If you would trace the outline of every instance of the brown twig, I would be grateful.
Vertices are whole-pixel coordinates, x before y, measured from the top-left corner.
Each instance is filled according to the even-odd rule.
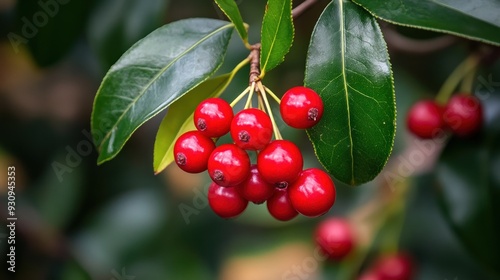
[[[318,2],[318,0],[306,0],[300,4],[292,10],[292,16],[295,20],[297,18],[301,15],[312,6]]]
[[[257,82],[261,79],[260,76],[261,72],[260,71],[260,60],[259,62],[260,57],[261,43],[257,43],[250,46],[250,55],[249,53],[250,63],[249,84],[251,85],[252,83]],[[300,4],[292,10],[292,16],[295,20],[307,10],[319,1],[317,0],[306,0]]]
[[[250,59],[250,66],[249,83],[251,86],[251,84],[260,80],[259,75],[260,77],[260,53],[261,45],[262,44],[258,43],[251,46],[251,50],[249,55]]]
[[[457,37],[449,35],[445,35],[430,39],[426,39],[422,40],[410,38],[403,35],[395,30],[394,27],[386,23],[381,23],[382,30],[387,44],[391,50],[409,53],[418,54],[425,54],[435,52],[446,48],[451,46],[460,40]]]
[[[257,82],[261,79],[260,74],[261,74],[260,69],[260,58],[261,44],[257,43],[250,46],[250,55],[249,53],[250,63],[249,84]],[[319,1],[317,0],[306,0],[300,4],[292,10],[292,17],[295,19],[301,15],[313,5]]]

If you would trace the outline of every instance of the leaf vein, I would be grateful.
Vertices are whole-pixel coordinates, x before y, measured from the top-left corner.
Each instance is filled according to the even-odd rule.
[[[344,89],[346,104],[347,111],[348,129],[349,133],[348,134],[350,144],[351,168],[351,183],[354,183],[354,166],[353,145],[353,141],[351,127],[351,117],[349,99],[348,85],[346,75],[346,60],[345,62],[346,45],[345,22],[343,4],[343,0],[338,0],[340,15],[340,21],[341,43],[341,56],[342,72]]]
[[[133,100],[123,111],[123,112],[117,120],[111,127],[109,131],[103,138],[100,144],[101,147],[110,137],[112,133],[117,126],[117,125],[131,108],[133,109],[134,103],[136,103],[138,99],[142,97],[158,78],[163,74],[176,62],[182,57],[186,54],[193,50],[194,48],[202,43],[215,34],[223,30],[232,26],[234,24],[228,24],[219,28],[208,34],[174,58],[173,60],[164,67],[160,69],[160,72],[156,75],[151,80],[141,91]]]
[[[267,54],[267,56],[264,64],[262,68],[265,70],[267,67],[267,65],[271,56],[272,50],[274,47],[275,43],[277,39],[277,35],[279,31],[283,21],[282,20],[284,13],[284,12],[286,5],[286,1],[283,1],[283,6],[281,10],[281,13],[279,17],[279,23],[275,30],[275,32],[272,40],[271,45]]]

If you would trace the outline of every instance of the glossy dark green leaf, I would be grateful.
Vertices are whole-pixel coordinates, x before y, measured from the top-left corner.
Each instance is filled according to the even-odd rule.
[[[158,27],[162,25],[162,16],[166,11],[167,0],[106,0],[100,2],[99,6],[93,14],[90,20],[87,34],[91,45],[98,55],[103,66],[107,69],[120,58],[120,56],[136,42]]]
[[[248,43],[248,34],[243,20],[240,12],[238,6],[234,0],[215,0],[216,3],[219,7],[224,13],[233,23],[234,24],[237,31],[244,42],[244,43]]]
[[[279,65],[284,60],[284,56],[288,53],[293,43],[294,29],[291,11],[292,11],[292,0],[269,0],[263,20],[261,32],[261,53],[260,62],[262,75]]]
[[[500,163],[500,132],[493,130],[500,118],[500,98],[491,96],[483,102],[486,108],[486,127],[484,133],[469,139],[455,138],[448,143],[439,160],[435,173],[438,183],[438,191],[440,204],[447,220],[465,247],[479,262],[485,264],[500,275],[500,239],[500,218],[498,214],[500,210],[500,180],[498,174]]]
[[[500,153],[492,153],[492,143],[488,144],[472,140],[454,139],[444,151],[436,170],[437,178],[439,182],[440,198],[447,218],[465,246],[475,256],[492,267],[500,267],[500,243],[498,239],[500,235],[500,226],[493,202],[494,189],[493,182],[489,176],[499,170],[492,170],[492,161],[499,161]],[[500,137],[497,137],[496,142],[500,141]]]
[[[325,110],[323,117],[319,124],[307,131],[313,144],[317,157],[330,174],[339,180],[351,185],[357,185],[372,180],[384,167],[392,150],[395,133],[396,110],[391,68],[385,43],[376,20],[366,11],[349,1],[336,0],[328,5],[321,16],[314,30],[309,47],[306,69],[305,84],[318,92],[323,99]]]
[[[175,141],[179,136],[188,131],[196,129],[193,122],[193,113],[200,102],[207,98],[219,96],[231,81],[233,75],[229,74],[225,74],[208,80],[200,84],[170,106],[166,115],[161,123],[156,137],[154,149],[154,160],[153,164],[155,173],[157,174],[164,170],[168,165],[174,161],[173,148]]]
[[[71,49],[84,31],[90,14],[96,0],[82,1],[67,1],[17,1],[16,12],[16,25],[15,30],[7,35],[13,49],[17,52],[23,47],[28,46],[37,64],[43,67],[52,65],[68,54]]]
[[[91,124],[94,140],[99,152],[98,164],[100,164],[111,159],[116,156],[126,142],[137,128],[212,75],[222,63],[234,26],[230,23],[223,21],[211,19],[187,19],[168,24],[156,30],[129,49],[111,68],[104,79],[95,98]]]
[[[382,1],[362,0],[353,0],[357,3],[382,20],[401,25],[426,29],[435,31],[448,33],[474,40],[482,41],[491,44],[500,45],[500,18],[497,14],[500,9],[500,2],[495,0],[443,0],[439,1],[433,0],[407,0],[403,1],[395,0]]]

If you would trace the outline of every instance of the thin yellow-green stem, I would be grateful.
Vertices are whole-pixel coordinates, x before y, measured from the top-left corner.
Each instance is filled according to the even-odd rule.
[[[362,224],[369,223],[369,228],[364,230],[368,236],[363,244],[360,243],[355,253],[348,261],[348,265],[341,265],[339,269],[346,279],[353,279],[359,271],[369,252],[374,245],[373,243],[378,235],[389,222],[393,222],[397,223],[394,227],[391,226],[390,231],[385,234],[389,234],[389,238],[382,241],[382,247],[378,249],[382,254],[386,253],[395,252],[398,250],[401,234],[405,219],[406,213],[404,212],[412,187],[408,178],[403,181],[388,185],[382,185],[381,188],[391,188],[392,192],[388,198],[386,194],[381,192],[377,197],[373,197],[370,201],[350,215],[349,220],[354,223],[358,223]],[[396,218],[395,222],[390,219]]]
[[[258,96],[258,108],[263,111],[265,111],[264,102],[261,95],[259,93]]]
[[[231,107],[235,107],[233,106],[240,101],[250,90],[250,86],[249,85],[246,89],[233,100],[230,105]]]
[[[256,83],[259,90],[259,94],[262,96],[264,103],[266,107],[271,120],[275,136],[276,140],[280,140],[283,138],[282,137],[279,130],[274,118],[271,107],[270,106],[267,98],[266,93],[263,86],[261,82],[260,81]]]
[[[435,99],[438,103],[442,104],[446,104],[450,97],[453,93],[459,84],[466,75],[477,67],[479,63],[479,57],[475,54],[471,54],[461,63],[454,70],[443,84]]]
[[[252,45],[247,41],[249,40],[244,40],[243,42],[245,46],[248,50],[251,50],[252,49]]]
[[[250,59],[252,58],[248,57],[247,58],[243,60],[238,64],[235,67],[230,73],[228,80],[231,81],[234,77],[239,71],[240,70],[252,60]],[[226,83],[221,90],[221,92],[226,91],[224,90],[228,87],[229,83]],[[233,106],[232,104],[231,106]]]
[[[383,224],[380,228],[387,224],[387,220],[391,219],[395,219],[394,223],[396,223],[393,227],[389,233],[388,232],[390,242],[384,244],[382,251],[386,253],[394,253],[398,251],[401,234],[403,227],[405,219],[405,211],[404,213],[405,202],[403,198],[395,204],[390,206],[388,212],[385,216]]]
[[[472,69],[462,81],[462,82],[460,86],[460,92],[464,94],[471,94],[473,90],[474,79],[476,75],[476,72],[477,68],[473,68],[475,69]]]
[[[242,39],[242,40],[244,44],[247,49],[252,50],[252,45],[249,44],[248,39],[249,38],[244,38],[246,39]],[[249,25],[247,23],[243,23],[244,26],[247,32],[248,32],[249,28]]]
[[[254,81],[250,87],[250,92],[248,96],[247,100],[245,104],[244,109],[251,108],[252,106],[252,99],[255,89],[255,83]]]
[[[276,96],[269,88],[264,86],[265,91],[279,104],[281,103],[281,99]]]
[[[238,71],[246,65],[252,60],[250,59],[252,58],[248,57],[247,58],[243,60],[238,64],[235,67],[231,72],[230,79],[232,79]]]

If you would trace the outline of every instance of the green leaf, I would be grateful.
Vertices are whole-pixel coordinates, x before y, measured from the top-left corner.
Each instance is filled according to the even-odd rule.
[[[305,84],[317,91],[323,99],[325,110],[322,120],[308,132],[318,158],[328,172],[342,182],[352,185],[357,185],[372,180],[384,167],[392,150],[395,133],[396,110],[391,68],[387,51],[380,29],[375,19],[363,9],[349,1],[336,0],[328,5],[321,16],[314,30],[309,47],[306,69]]]
[[[294,31],[292,16],[292,0],[268,0],[267,9],[264,15],[261,32],[261,54],[260,58],[261,72],[261,76],[282,63],[284,57],[289,51],[293,43]]]
[[[94,102],[91,124],[93,137],[99,152],[98,165],[115,157],[136,129],[214,73],[222,63],[234,26],[230,23],[223,21],[211,19],[187,19],[168,24],[156,30],[129,49],[108,72],[101,85]]]
[[[200,84],[170,106],[166,115],[162,121],[156,137],[154,149],[154,164],[155,175],[164,170],[168,165],[174,161],[173,148],[175,141],[179,136],[188,131],[196,130],[193,120],[193,113],[199,103],[208,98],[213,97],[218,97],[225,89],[232,79],[234,75],[229,73],[208,80]]]
[[[500,17],[497,16],[500,9],[500,2],[493,0],[445,0],[438,1],[432,0],[407,0],[403,1],[397,0],[380,1],[364,0],[353,0],[366,9],[375,16],[385,21],[396,24],[452,34],[470,39],[484,42],[496,45],[500,45]]]
[[[104,67],[108,68],[119,59],[122,54],[136,42],[148,34],[162,24],[162,18],[168,1],[162,0],[107,0],[101,2],[91,18],[89,24],[87,31],[88,36],[91,46],[98,55]]]
[[[440,201],[448,221],[464,245],[476,258],[494,268],[500,268],[500,243],[498,239],[500,235],[500,221],[498,217],[498,207],[494,207],[494,186],[492,178],[497,170],[493,170],[494,162],[500,161],[500,149],[494,150],[493,144],[500,142],[500,136],[495,141],[487,144],[472,140],[455,139],[449,143],[444,151],[436,169],[436,173],[439,184]],[[496,201],[499,202],[500,197],[496,196]]]
[[[248,42],[248,33],[238,7],[235,1],[233,0],[215,0],[216,3],[219,7],[235,26],[237,31],[245,44],[249,43]]]
[[[483,133],[473,138],[455,138],[451,140],[443,151],[435,170],[435,174],[438,184],[438,198],[446,219],[464,246],[477,260],[500,273],[500,239],[500,215],[500,180],[498,174],[500,163],[500,132],[495,129],[500,118],[500,100],[498,96],[490,95],[483,103],[486,118]]]

